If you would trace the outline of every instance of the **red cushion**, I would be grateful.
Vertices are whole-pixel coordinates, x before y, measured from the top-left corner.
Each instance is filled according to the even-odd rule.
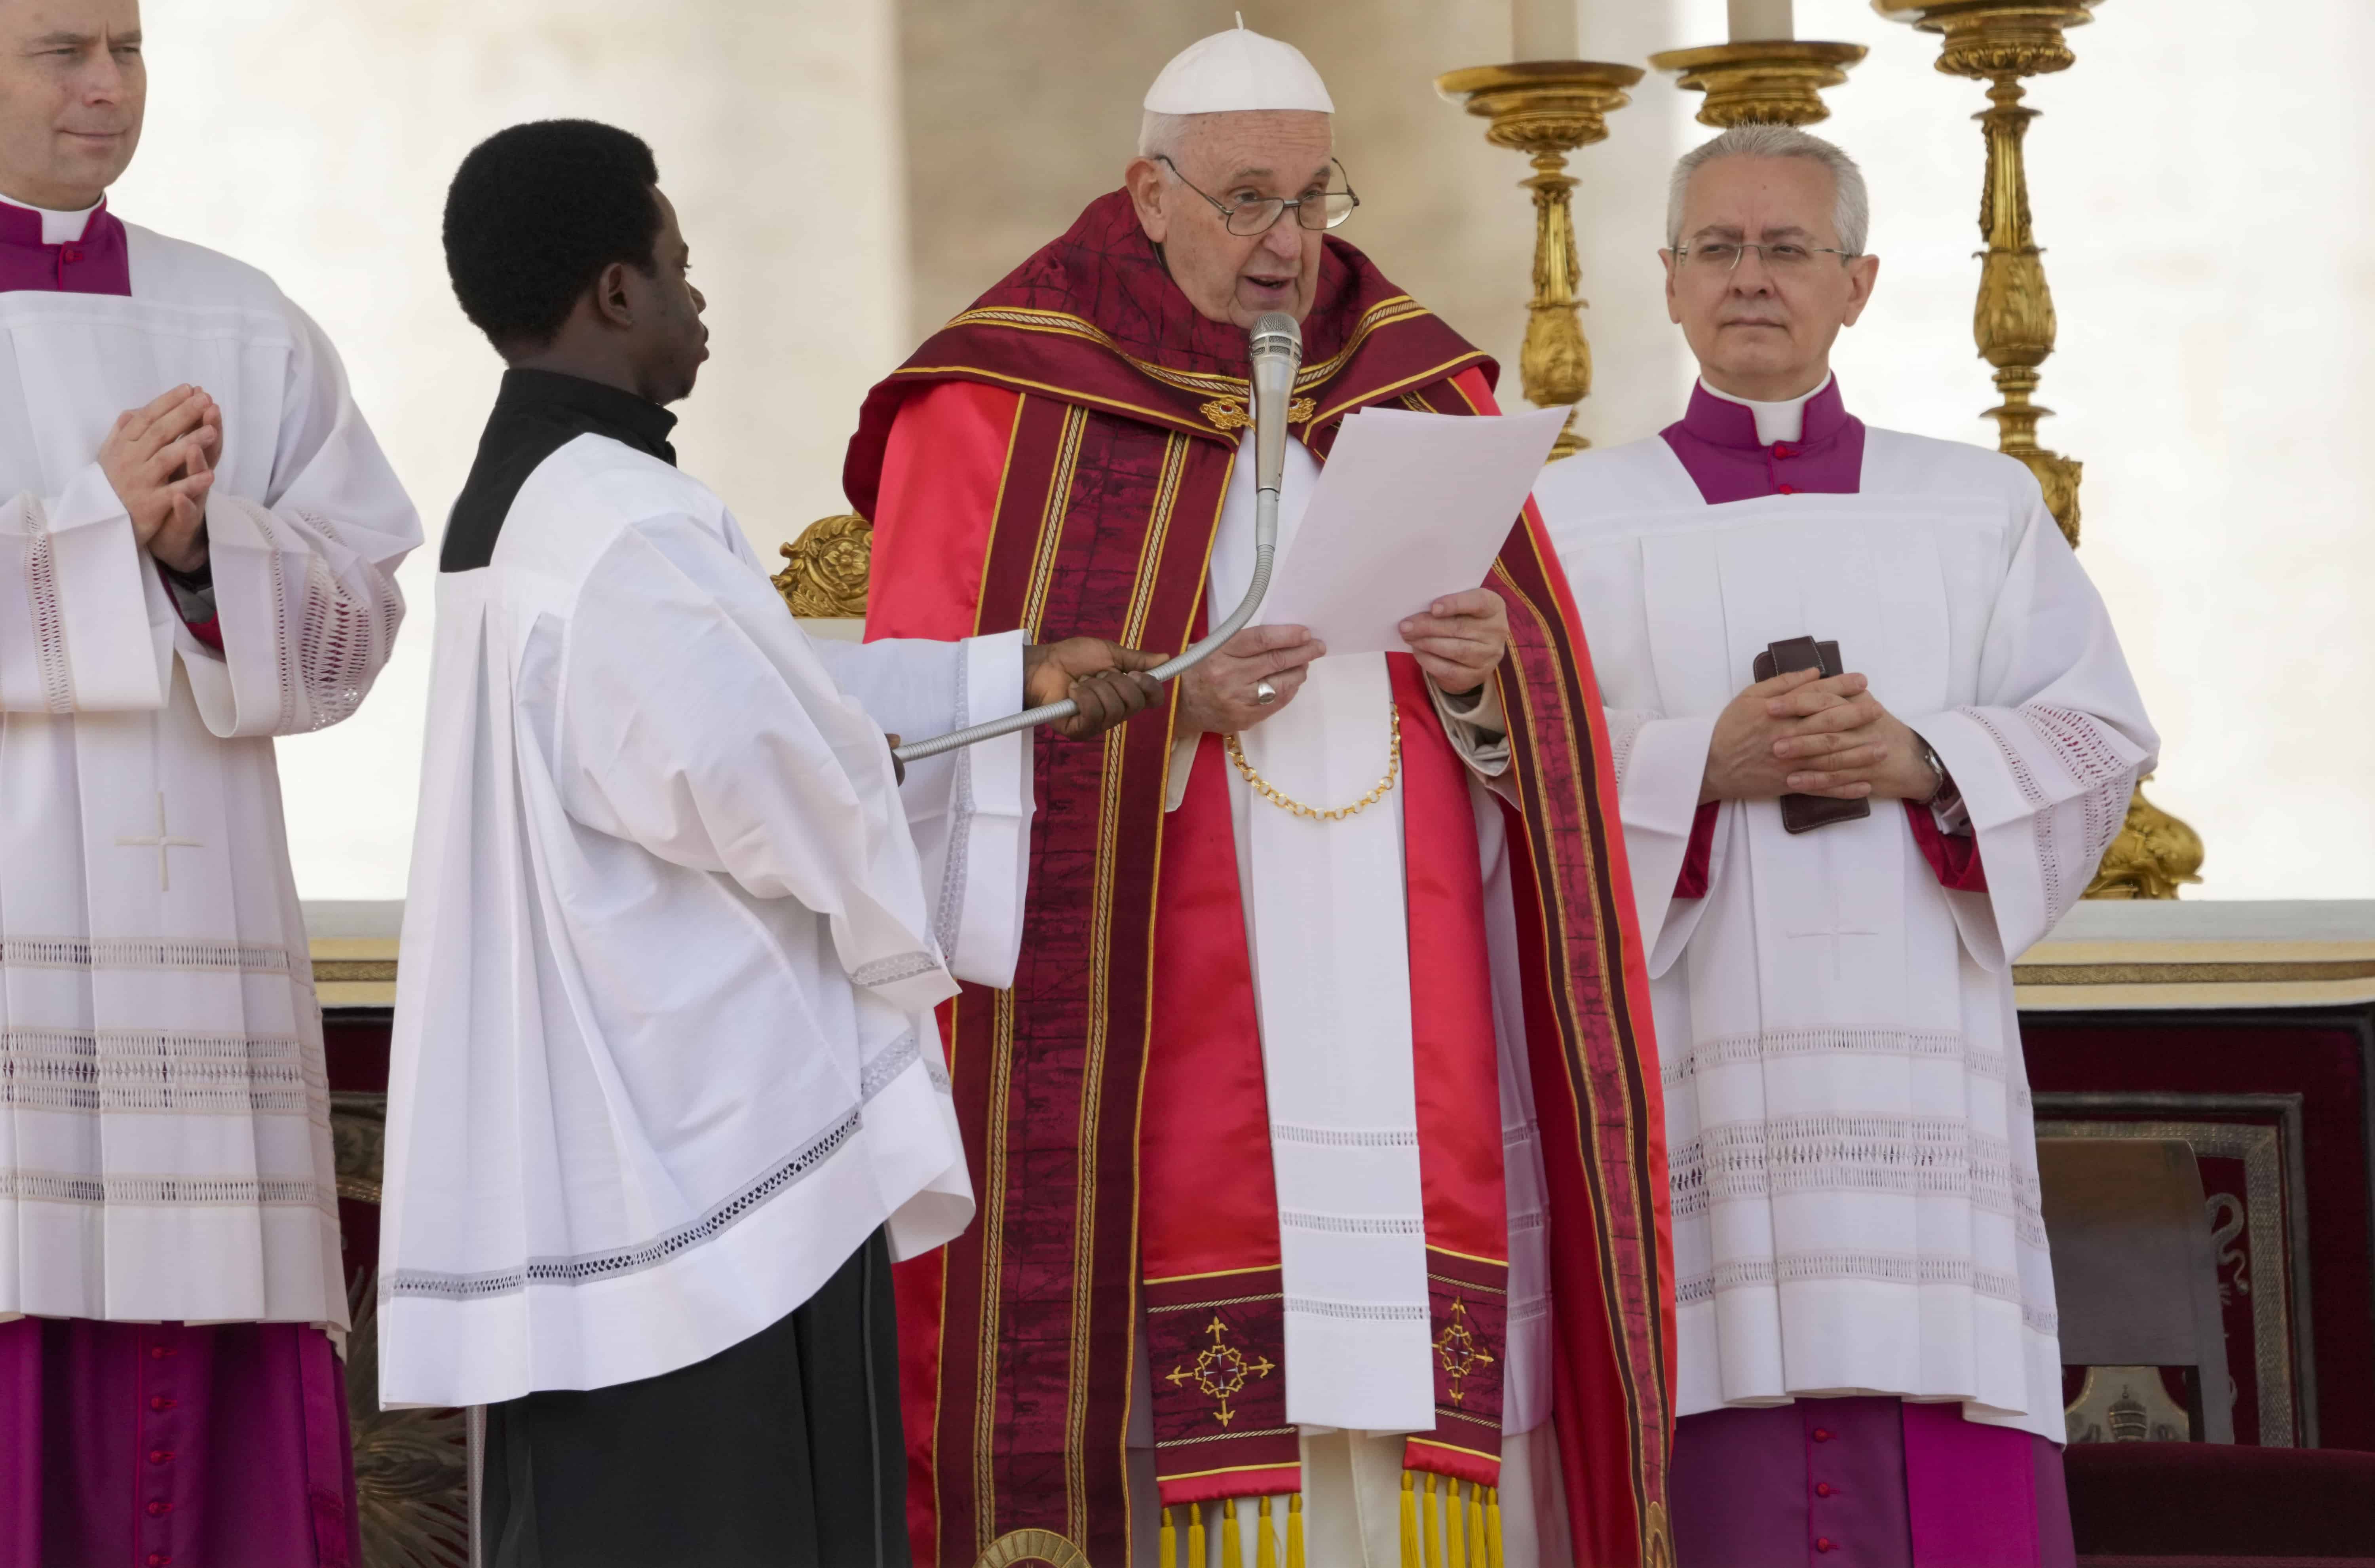
[[[2247,1562],[2288,1558],[2375,1558],[2375,1454],[2341,1450],[2306,1450],[2200,1444],[2109,1443],[2071,1445],[2065,1452],[2065,1471],[2077,1551],[2089,1558],[2223,1558]]]

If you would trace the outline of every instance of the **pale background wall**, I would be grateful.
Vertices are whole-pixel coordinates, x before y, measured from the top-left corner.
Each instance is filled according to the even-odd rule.
[[[141,152],[111,199],[120,215],[262,265],[337,343],[361,406],[423,514],[430,542],[400,573],[411,611],[396,656],[355,720],[280,746],[284,794],[301,891],[309,898],[401,897],[418,782],[437,537],[467,469],[502,366],[453,303],[438,230],[446,181],[469,147],[501,126],[531,117],[587,116],[626,125],[651,142],[693,253],[693,276],[709,298],[714,353],[674,438],[684,464],[726,495],[765,555],[815,517],[842,510],[837,465],[858,390],[904,351],[906,250],[888,0],[775,6],[575,0],[146,0],[151,100]]]
[[[417,612],[404,649],[358,720],[282,749],[300,885],[310,898],[399,895],[419,749],[435,525],[459,483],[498,370],[446,293],[435,231],[444,178],[472,141],[517,118],[577,112],[623,123],[652,139],[693,244],[718,348],[679,433],[685,462],[735,503],[762,550],[840,504],[836,471],[859,391],[925,333],[1118,180],[1144,82],[1176,46],[1228,22],[1231,6],[1125,0],[684,0],[662,8],[603,0],[148,0],[153,101],[146,148],[115,199],[126,216],[258,261],[331,330],[390,454],[431,523],[432,544],[404,575]],[[2229,0],[2115,0],[2073,38],[2080,66],[2033,87],[2035,212],[2063,325],[2044,388],[2048,442],[2086,459],[2086,548],[2168,744],[2157,796],[2209,839],[2208,897],[2375,896],[2375,642],[2352,601],[2375,583],[2375,458],[2369,452],[2375,241],[2367,107],[2347,73],[2375,44],[2363,0],[2299,0],[2241,37]],[[1507,366],[1510,396],[1529,277],[1524,166],[1431,91],[1436,72],[1507,58],[1507,12],[1498,0],[1269,0],[1247,19],[1306,49],[1341,103],[1340,147],[1366,204],[1345,235]],[[1991,443],[1991,388],[1969,342],[1982,88],[1931,70],[1936,44],[1849,0],[1799,0],[1800,34],[1872,44],[1826,128],[1863,159],[1874,190],[1883,290],[1837,358],[1853,403],[1875,423]],[[1646,436],[1674,416],[1689,373],[1660,304],[1655,260],[1665,166],[1703,135],[1684,95],[1653,77],[1577,162],[1579,239],[1600,383],[1582,426],[1601,444]],[[1639,63],[1652,49],[1721,39],[1723,0],[1583,0],[1584,53]]]

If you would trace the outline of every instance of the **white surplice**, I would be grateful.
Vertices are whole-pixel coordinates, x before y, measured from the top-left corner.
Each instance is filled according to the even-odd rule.
[[[2022,465],[1979,448],[1869,429],[1859,493],[1776,496],[1708,506],[1672,448],[1657,438],[1554,466],[1536,492],[1576,595],[1606,702],[1666,1085],[1678,1304],[1679,1414],[1848,1392],[1962,1401],[1967,1417],[2061,1440],[2060,1357],[2026,1081],[2008,965],[2081,896],[2157,745],[2102,605]],[[1915,844],[1900,805],[1878,802],[1867,819],[1788,835],[1775,802],[1726,803],[1719,811],[1706,898],[1675,899],[1716,714],[1750,681],[1752,659],[1772,641],[1802,635],[1835,640],[1883,703],[1932,744],[1963,793],[1989,891],[1944,891]]]
[[[696,480],[614,440],[586,433],[549,455],[516,494],[488,567],[443,574],[423,789],[402,946],[392,1070],[379,1321],[384,1403],[464,1405],[643,1379],[706,1359],[794,1311],[881,1225],[897,1258],[944,1244],[970,1220],[974,1208],[933,1008],[965,979],[1010,985],[1020,933],[1031,787],[1023,737],[919,762],[899,791],[883,732],[919,737],[1020,709],[1022,633],[955,643],[812,643],[791,619],[722,502]]]
[[[126,225],[131,296],[18,291],[0,294],[0,342],[11,362],[0,405],[0,1315],[347,1324],[318,1007],[288,855],[272,739],[337,723],[354,711],[388,654],[403,609],[393,572],[419,538],[419,521],[352,401],[337,357],[318,328],[259,271],[211,252]],[[95,457],[114,419],[184,382],[201,386],[223,407],[223,443],[207,523],[221,654],[188,632]]]
[[[1315,822],[1258,798],[1234,767],[1225,774],[1261,1038],[1280,1223],[1288,1419],[1304,1428],[1305,1521],[1312,1562],[1396,1563],[1403,1435],[1434,1428],[1434,1363],[1419,1160],[1400,788],[1350,819]],[[1516,931],[1502,810],[1485,786],[1509,765],[1505,729],[1490,682],[1476,700],[1435,698],[1437,713],[1471,772],[1495,1006],[1511,1267],[1504,1375],[1504,1478],[1523,1502],[1507,1538],[1510,1568],[1532,1568],[1535,1539],[1565,1539],[1550,1432],[1549,1298],[1544,1184],[1522,1033]],[[1391,686],[1384,654],[1333,655],[1315,663],[1291,704],[1239,737],[1249,766],[1289,797],[1327,809],[1353,803],[1379,784],[1391,754]],[[1209,602],[1221,616],[1241,600],[1253,571],[1255,496],[1249,433],[1226,490],[1211,555]],[[1282,484],[1277,558],[1284,560],[1321,469],[1306,447],[1290,441]],[[1175,746],[1168,799],[1182,800],[1199,737]],[[1152,1445],[1142,1356],[1132,1445]],[[1140,1466],[1138,1518],[1153,1518],[1152,1465]]]

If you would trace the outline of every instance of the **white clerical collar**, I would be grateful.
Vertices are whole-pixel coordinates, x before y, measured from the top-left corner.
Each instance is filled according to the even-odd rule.
[[[40,214],[42,220],[42,244],[56,245],[79,241],[83,236],[89,221],[100,204],[98,200],[84,209],[66,211],[44,208],[0,195],[0,203]]]
[[[1749,408],[1755,417],[1758,444],[1768,446],[1776,442],[1799,441],[1803,434],[1803,412],[1807,404],[1832,383],[1833,376],[1826,374],[1823,382],[1804,395],[1783,401],[1758,401],[1732,395],[1711,386],[1702,376],[1698,384],[1713,397]]]

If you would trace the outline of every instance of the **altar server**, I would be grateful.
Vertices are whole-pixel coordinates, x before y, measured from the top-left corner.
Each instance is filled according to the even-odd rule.
[[[0,328],[11,366],[0,424],[0,1568],[54,1563],[348,1563],[358,1550],[339,1345],[347,1325],[318,1007],[285,841],[272,736],[310,732],[351,715],[388,654],[404,608],[394,572],[419,537],[417,518],[352,400],[330,341],[263,273],[226,256],[122,221],[103,200],[139,141],[147,81],[136,0],[0,4]]]
[[[444,244],[457,298],[511,366],[443,542],[430,736],[399,971],[383,1232],[382,1390],[387,1403],[487,1404],[479,1544],[492,1563],[859,1564],[906,1561],[890,1262],[947,1242],[975,1210],[932,1006],[955,992],[954,972],[1002,987],[1013,973],[1032,792],[1030,744],[1021,736],[919,763],[900,796],[884,728],[932,734],[1072,694],[1085,709],[1065,733],[1091,735],[1147,705],[1152,683],[1113,669],[1158,662],[1086,639],[1033,648],[1018,632],[950,643],[812,643],[790,617],[721,501],[675,466],[667,405],[689,395],[708,341],[685,243],[646,146],[624,131],[583,121],[510,128],[469,154],[449,193]]]
[[[2073,1561],[2061,1469],[2061,1367],[2030,1109],[2009,964],[2081,897],[2157,744],[2101,603],[2023,465],[1985,450],[1868,427],[1848,411],[1827,355],[1873,295],[1866,187],[1845,153],[1793,128],[1743,126],[1688,154],[1674,174],[1665,255],[1669,301],[1702,371],[1684,418],[1655,438],[1555,466],[1538,491],[1599,660],[1663,1056],[1673,1203],[1680,1360],[1672,1500],[1682,1568],[1805,1563],[2000,1565]],[[1755,656],[1790,638],[1837,643],[1839,668],[1753,679]],[[1792,833],[1790,794],[1865,815]]]

